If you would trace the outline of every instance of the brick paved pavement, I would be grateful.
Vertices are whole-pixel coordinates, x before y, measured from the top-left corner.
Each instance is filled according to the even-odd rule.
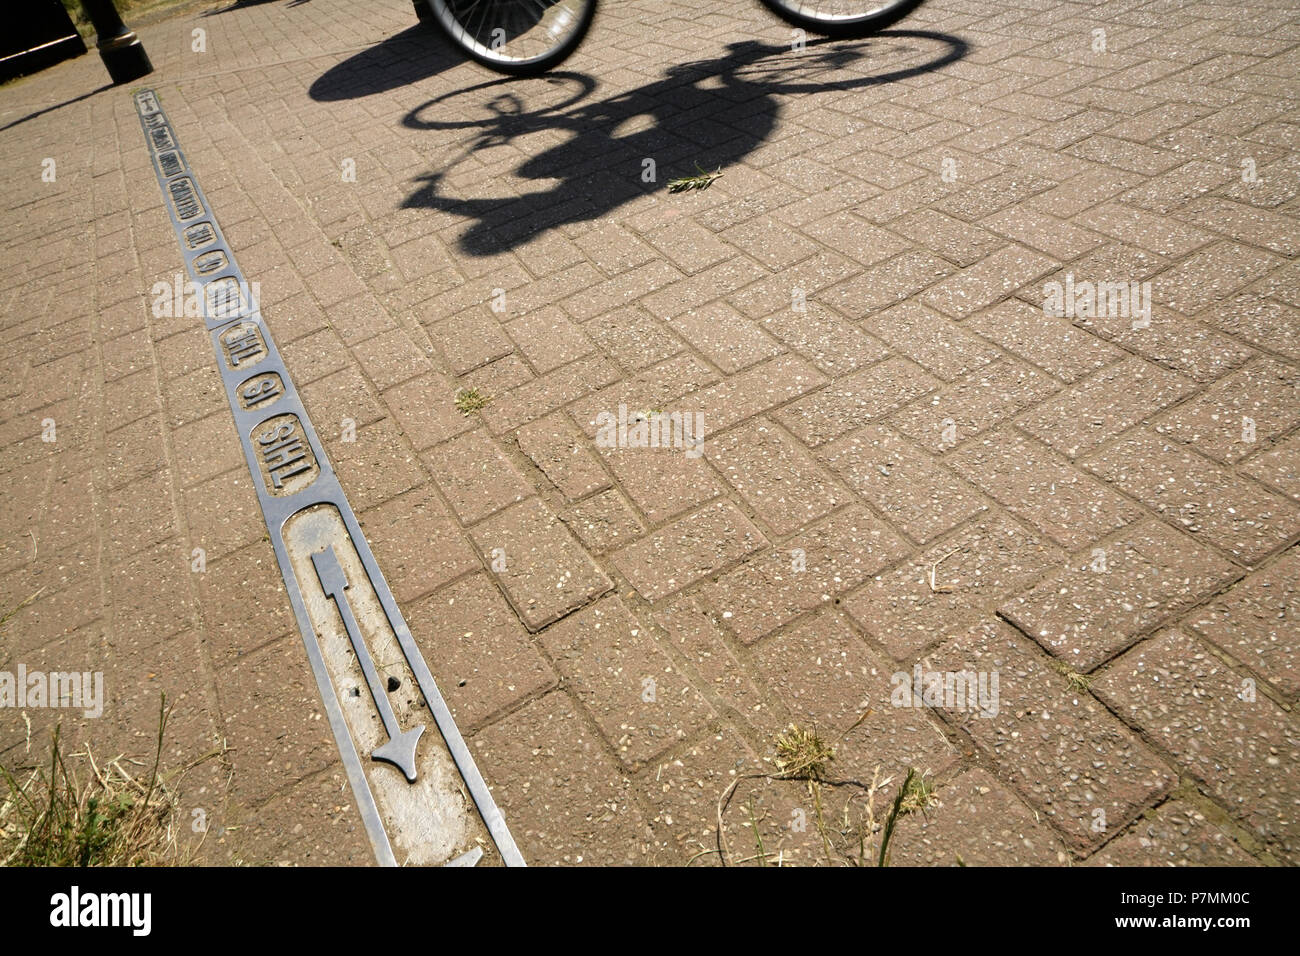
[[[1239,7],[1203,2],[928,2],[903,26],[928,32],[789,52],[790,31],[748,2],[608,2],[587,44],[557,78],[498,84],[415,26],[406,0],[313,3],[195,7],[140,31],[158,71],[151,79],[237,254],[384,571],[527,858],[534,863],[713,863],[718,798],[733,782],[771,766],[772,734],[797,719],[837,742],[836,772],[883,784],[879,808],[910,766],[930,773],[940,805],[899,825],[895,863],[1300,863],[1296,611],[1300,530],[1300,124],[1300,24],[1285,1]],[[183,796],[229,830],[206,841],[207,860],[369,863],[371,858],[312,682],[203,332],[195,320],[158,314],[149,290],[182,269],[130,99],[91,55],[0,89],[0,403],[0,608],[38,596],[0,627],[0,668],[105,670],[110,692],[100,721],[64,718],[65,730],[105,750],[147,753],[160,689],[178,705],[168,758],[178,761],[226,741],[228,763],[204,765]],[[787,863],[822,859],[802,784],[743,779],[725,820],[731,859],[754,857],[754,833]],[[891,707],[891,675],[913,670],[997,673],[999,706]],[[1125,312],[1046,314],[1047,282],[1150,282],[1149,323]],[[691,448],[604,447],[601,414],[691,413],[701,445]],[[33,744],[13,710],[0,715],[0,763],[21,763],[59,713],[29,709]],[[708,191],[670,196],[662,183],[699,165],[725,173]],[[472,386],[492,401],[464,416],[453,399]]]

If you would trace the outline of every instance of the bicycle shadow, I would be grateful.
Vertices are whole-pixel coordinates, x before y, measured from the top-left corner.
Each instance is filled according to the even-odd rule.
[[[311,99],[318,102],[332,102],[368,96],[416,84],[464,62],[465,58],[452,50],[449,44],[429,26],[415,24],[336,64],[316,79],[307,92]]]
[[[519,246],[539,230],[600,217],[647,193],[663,189],[666,178],[695,173],[695,166],[726,169],[749,155],[770,137],[779,122],[782,95],[853,90],[890,83],[938,70],[963,58],[970,51],[967,42],[947,34],[925,31],[885,31],[865,41],[815,41],[798,55],[788,47],[746,41],[730,44],[726,56],[670,67],[661,79],[596,102],[574,106],[597,88],[597,81],[581,73],[556,73],[535,82],[576,83],[584,90],[561,111],[524,112],[522,91],[540,89],[515,80],[497,80],[435,98],[407,113],[402,124],[414,130],[454,129],[470,124],[420,118],[445,100],[483,93],[494,96],[483,105],[494,114],[451,166],[480,151],[507,145],[534,134],[550,139],[567,130],[570,136],[530,157],[513,171],[518,178],[551,183],[550,187],[516,196],[465,198],[442,193],[451,167],[416,178],[422,185],[403,201],[403,208],[430,208],[472,220],[457,244],[469,256],[488,256]],[[918,53],[907,40],[939,45],[939,52],[908,65],[876,71],[876,63]],[[654,160],[657,181],[643,182],[646,160]],[[464,114],[464,100],[452,112]]]

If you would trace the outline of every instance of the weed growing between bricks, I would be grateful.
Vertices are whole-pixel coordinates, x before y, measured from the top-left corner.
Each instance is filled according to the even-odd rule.
[[[716,848],[696,854],[689,863],[714,854],[723,866],[754,864],[761,866],[785,865],[783,853],[765,847],[760,827],[765,822],[756,809],[752,796],[742,801],[747,819],[740,827],[750,830],[755,844],[748,856],[734,853],[727,840],[724,819],[727,810],[748,782],[801,783],[813,806],[813,823],[821,843],[824,866],[890,866],[890,844],[900,820],[914,813],[923,813],[936,802],[934,788],[927,775],[909,767],[881,821],[877,819],[874,807],[875,796],[895,782],[893,775],[881,778],[878,766],[869,784],[854,779],[837,779],[829,775],[836,751],[814,729],[792,724],[773,738],[775,773],[739,775],[720,795],[717,805]],[[839,803],[830,807],[831,797],[839,797]],[[857,726],[857,722],[841,735],[841,739]]]
[[[142,765],[123,756],[97,761],[90,747],[65,755],[60,725],[51,734],[48,763],[25,768],[0,766],[7,793],[0,803],[0,866],[58,867],[183,866],[196,864],[202,842],[182,841],[179,829],[184,826],[178,789],[186,773],[223,753],[218,749],[170,771],[161,766],[165,731],[173,710],[161,697],[153,761]]]

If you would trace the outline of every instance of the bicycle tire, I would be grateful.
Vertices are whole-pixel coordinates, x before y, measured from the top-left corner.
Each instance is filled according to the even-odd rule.
[[[554,68],[570,56],[587,34],[595,15],[598,0],[460,0],[426,0],[439,26],[451,42],[473,60],[495,72],[517,76],[536,76]],[[557,18],[570,15],[571,21],[558,24],[565,32],[556,38],[555,23],[543,32],[551,32],[554,42],[535,53],[526,52],[516,55],[505,49],[504,38],[498,47],[489,36],[499,30],[503,39],[506,35],[503,25],[531,14],[539,16],[535,26],[558,10]],[[544,36],[533,36],[533,40],[547,41]],[[537,33],[531,25],[525,33]]]
[[[833,3],[828,0],[759,0],[765,7],[785,22],[819,35],[835,38],[862,38],[878,32],[901,20],[921,5],[925,0],[837,0]],[[842,13],[818,13],[819,8],[832,6],[848,12]],[[853,10],[865,6],[867,10]]]

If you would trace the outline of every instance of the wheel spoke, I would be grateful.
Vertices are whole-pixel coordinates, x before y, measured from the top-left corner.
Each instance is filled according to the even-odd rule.
[[[526,62],[542,58],[569,42],[579,28],[584,9],[595,0],[434,0],[435,11],[454,38],[472,52],[485,59],[505,64]]]

